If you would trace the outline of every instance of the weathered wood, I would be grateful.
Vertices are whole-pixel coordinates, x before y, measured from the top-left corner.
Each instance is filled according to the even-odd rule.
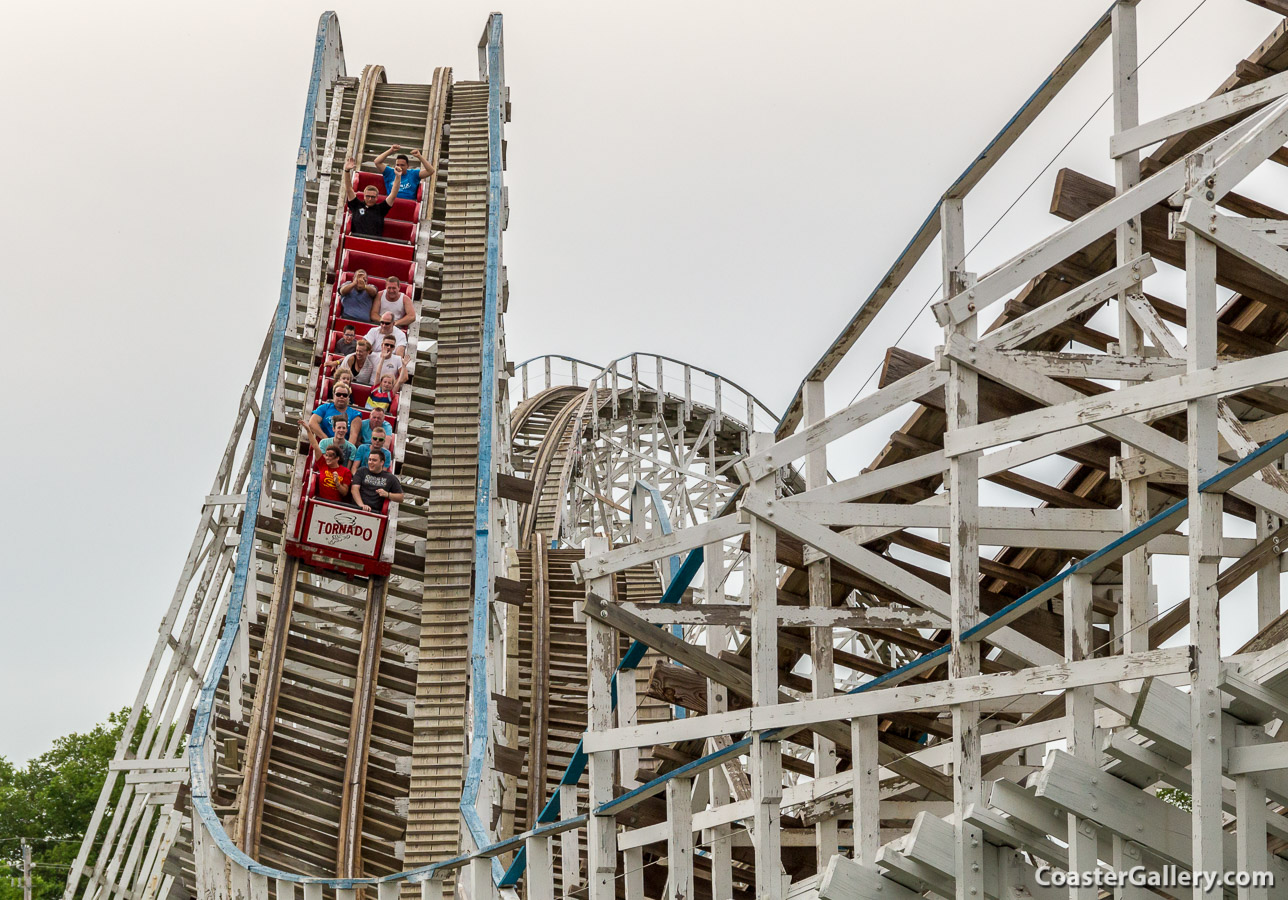
[[[534,495],[535,483],[529,479],[503,473],[497,473],[496,477],[497,481],[495,496],[501,499],[512,500],[524,504],[531,503]]]

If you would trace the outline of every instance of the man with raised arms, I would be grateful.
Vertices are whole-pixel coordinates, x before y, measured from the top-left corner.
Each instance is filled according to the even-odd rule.
[[[419,150],[413,148],[408,151],[416,160],[419,165],[419,169],[410,169],[408,156],[399,152],[392,167],[385,164],[387,158],[401,149],[400,145],[394,144],[375,158],[372,164],[383,176],[388,191],[397,183],[398,187],[396,195],[399,198],[415,200],[421,180],[429,178],[434,168],[423,157]]]
[[[367,185],[360,200],[353,188],[352,177],[345,175],[346,201],[351,214],[351,233],[355,235],[378,238],[382,236],[385,218],[392,208],[395,197],[395,187],[391,185],[385,197],[381,198],[375,185]],[[358,166],[355,160],[349,158],[344,167],[346,174]]]

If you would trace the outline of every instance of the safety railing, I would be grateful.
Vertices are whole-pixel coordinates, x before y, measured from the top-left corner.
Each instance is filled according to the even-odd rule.
[[[547,355],[532,358],[516,364],[510,387],[511,402],[515,405],[542,391],[555,386],[587,386],[604,369],[600,365],[574,357],[562,355]]]

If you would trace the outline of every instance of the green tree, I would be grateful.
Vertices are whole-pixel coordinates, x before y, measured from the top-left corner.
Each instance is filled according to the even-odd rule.
[[[21,900],[21,838],[26,838],[32,848],[33,870],[33,900],[56,900],[64,891],[67,874],[90,820],[112,758],[130,711],[126,707],[84,734],[75,733],[56,739],[51,749],[19,768],[0,756],[0,865],[7,866],[7,872],[0,870],[0,900]],[[136,748],[147,722],[146,710],[134,732],[131,748]],[[111,799],[113,808],[124,786],[119,782]],[[100,830],[100,841],[111,816],[106,815]]]

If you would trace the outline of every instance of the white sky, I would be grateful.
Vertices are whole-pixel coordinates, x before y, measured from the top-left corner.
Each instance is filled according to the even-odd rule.
[[[22,762],[68,731],[85,729],[132,700],[277,295],[298,136],[319,8],[302,2],[11,4],[4,13],[1,165],[18,191],[0,225],[10,333],[24,338],[5,355],[13,413],[7,513],[0,527],[0,755]],[[640,349],[686,359],[739,381],[777,411],[916,229],[939,195],[1107,6],[1108,0],[875,3],[656,2],[528,2],[505,10],[506,66],[515,116],[507,129],[511,216],[504,247],[512,289],[507,334],[512,360],[555,351],[601,361]],[[455,65],[458,80],[477,77],[476,44],[490,6],[461,0],[421,7],[381,2],[337,4],[350,74],[378,61],[393,81],[428,83],[435,65]],[[1144,118],[1203,99],[1271,30],[1278,17],[1241,0],[1210,0],[1140,71]],[[974,242],[1109,93],[1107,46],[966,204],[968,240]],[[969,260],[976,272],[988,269],[1056,226],[1045,210],[1059,164],[1109,179],[1107,106]],[[934,260],[917,271],[838,374],[828,405],[844,404],[936,286]],[[1145,0],[1140,8],[1143,57],[1198,0]],[[927,354],[939,336],[928,313],[920,316],[902,345]],[[846,467],[864,466],[879,435],[857,444]]]

